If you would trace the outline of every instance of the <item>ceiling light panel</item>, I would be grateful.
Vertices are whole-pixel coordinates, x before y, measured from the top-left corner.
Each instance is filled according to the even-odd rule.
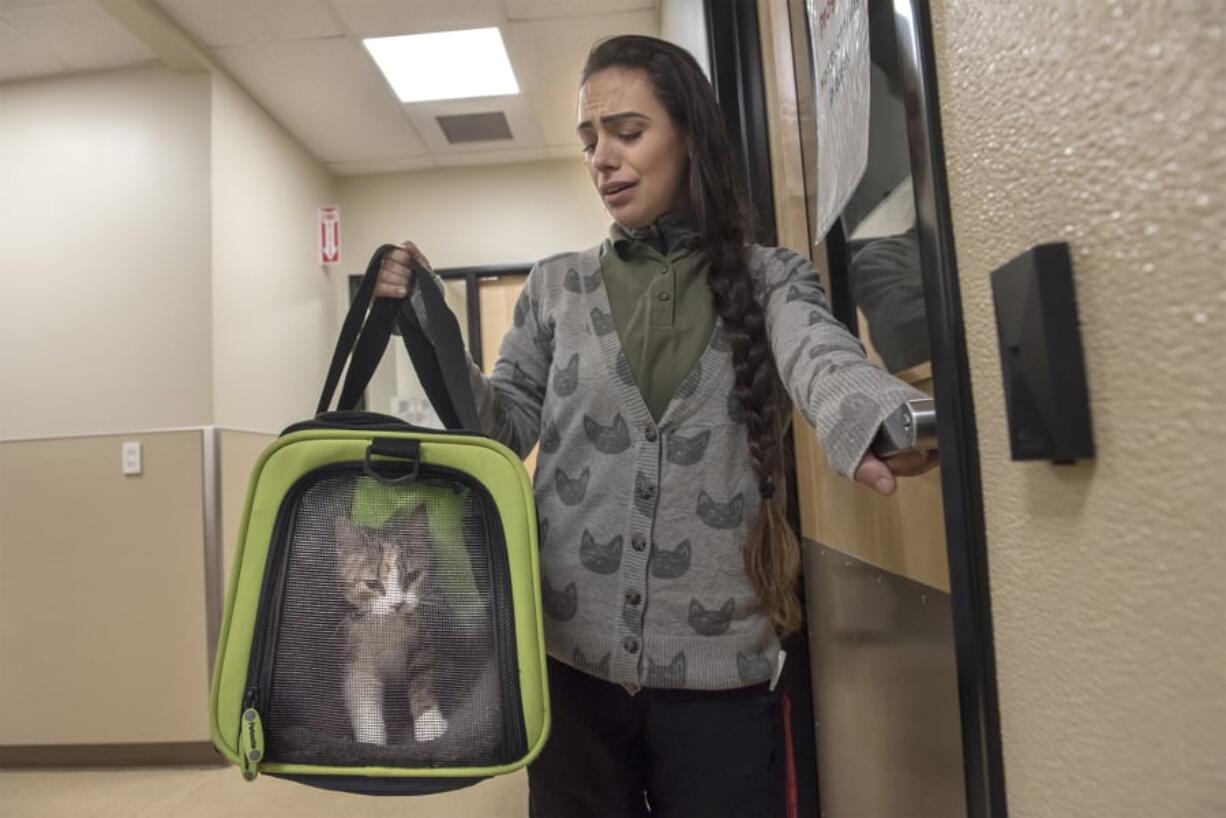
[[[512,95],[520,93],[499,29],[488,28],[366,39],[363,43],[401,101],[405,103],[439,100]]]
[[[386,85],[359,46],[345,38],[230,47],[215,51],[219,61],[255,99],[259,101],[320,160],[331,163],[425,154],[425,146],[406,120],[401,108],[387,90]]]

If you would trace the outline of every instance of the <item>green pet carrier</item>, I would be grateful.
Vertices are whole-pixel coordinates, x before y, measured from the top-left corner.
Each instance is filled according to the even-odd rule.
[[[480,432],[459,329],[433,277],[418,268],[414,277],[426,309],[424,328],[407,301],[377,299],[366,315],[384,246],[373,257],[340,334],[315,418],[291,426],[264,452],[252,473],[232,571],[211,689],[211,734],[216,747],[251,780],[260,772],[330,789],[377,794],[419,794],[451,789],[522,768],[542,750],[549,719],[541,614],[535,507],[529,478],[517,455]],[[354,411],[395,327],[399,329],[424,388],[447,431],[420,428],[389,416]],[[338,411],[327,411],[348,362]]]

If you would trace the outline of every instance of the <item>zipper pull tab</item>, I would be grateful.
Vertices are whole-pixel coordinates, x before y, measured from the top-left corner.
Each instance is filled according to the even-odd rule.
[[[241,721],[239,743],[240,767],[244,778],[248,781],[254,781],[258,774],[258,765],[264,758],[264,737],[261,719],[257,711],[252,707],[248,707],[242,712]]]

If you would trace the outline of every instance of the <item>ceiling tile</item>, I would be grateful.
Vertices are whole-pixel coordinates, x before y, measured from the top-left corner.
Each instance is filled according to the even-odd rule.
[[[155,55],[122,25],[92,2],[73,2],[14,9],[3,13],[3,21],[75,70],[101,69],[155,60]]]
[[[545,144],[552,146],[578,146],[575,134],[577,95],[581,69],[591,47],[597,40],[619,34],[643,34],[659,36],[659,17],[655,10],[622,14],[565,19],[540,20],[507,24],[504,34],[509,55],[522,88],[529,89]]]
[[[329,0],[334,10],[351,32],[362,37],[383,36],[464,29],[498,25],[506,20],[501,0]]]
[[[157,0],[173,19],[198,41],[214,47],[319,38],[342,35],[347,32],[326,0],[207,0]]]
[[[308,150],[324,162],[353,162],[382,158],[414,156],[425,153],[425,146],[411,128],[397,100],[361,45],[349,37],[254,46],[238,46],[216,50],[217,58],[258,101],[304,143]]]
[[[509,19],[513,21],[555,18],[570,18],[582,16],[600,15],[656,9],[659,4],[656,0],[505,0],[506,12]]]
[[[3,22],[3,16],[0,12],[0,81],[10,80],[59,73],[70,69],[67,65],[24,35]]]

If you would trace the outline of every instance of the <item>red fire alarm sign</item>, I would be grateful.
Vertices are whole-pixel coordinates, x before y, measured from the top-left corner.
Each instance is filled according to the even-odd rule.
[[[335,264],[340,262],[340,220],[339,207],[333,206],[319,207],[319,255],[321,264]]]

